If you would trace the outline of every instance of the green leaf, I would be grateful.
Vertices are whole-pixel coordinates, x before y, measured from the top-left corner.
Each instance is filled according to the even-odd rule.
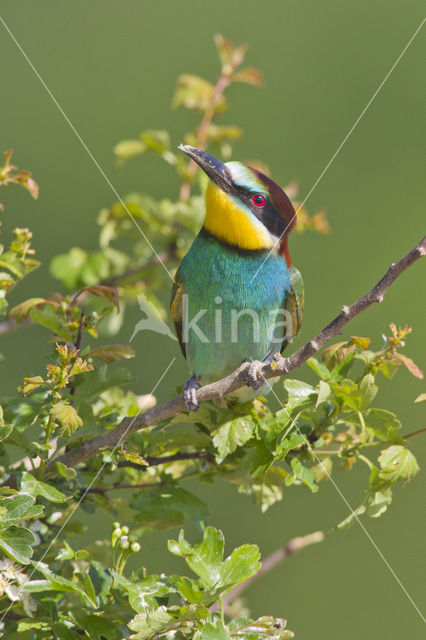
[[[322,380],[326,381],[330,379],[331,373],[327,366],[322,362],[318,360],[313,356],[307,360],[307,363],[313,370]]]
[[[399,480],[410,480],[420,470],[416,459],[409,449],[400,445],[392,445],[382,451],[379,457],[379,462],[381,469],[378,475],[383,480],[393,483]]]
[[[365,514],[371,517],[380,517],[387,509],[387,508],[392,501],[392,493],[390,488],[379,491],[367,491],[364,499],[358,507],[352,511],[350,515],[337,525],[336,525],[335,529],[344,529],[349,527],[361,516]]]
[[[53,420],[60,428],[61,436],[67,436],[72,435],[77,429],[83,425],[83,421],[78,414],[75,408],[71,405],[65,402],[57,402],[51,409],[51,415]]]
[[[63,339],[72,342],[72,337],[68,327],[64,319],[59,314],[56,308],[52,305],[46,304],[42,311],[36,307],[31,308],[29,315],[32,320],[48,329]]]
[[[173,486],[163,486],[143,489],[130,501],[130,506],[138,512],[137,519],[139,523],[161,530],[176,526],[183,525],[185,517],[189,518],[200,525],[206,520],[208,512],[206,505],[199,498],[182,488]]]
[[[11,558],[22,564],[28,564],[33,553],[31,546],[35,544],[36,539],[33,533],[28,528],[12,526],[5,530],[0,530],[0,548]]]
[[[66,289],[71,291],[86,286],[95,285],[109,276],[109,261],[106,255],[101,253],[95,253],[89,254],[85,251],[79,248],[74,247],[66,254],[57,255],[50,264],[50,272],[52,276],[60,280]]]
[[[229,627],[232,633],[232,638],[236,638],[242,640],[287,640],[294,637],[294,633],[286,628],[287,622],[284,618],[274,618],[271,616],[264,616],[254,621],[246,618],[235,618],[229,622]]]
[[[307,383],[301,381],[290,379],[286,379],[284,382],[284,386],[288,393],[288,399],[287,410],[290,411],[296,408],[300,410],[304,407],[314,404],[315,397],[318,393],[316,389]]]
[[[21,482],[21,490],[34,497],[41,496],[52,502],[63,502],[68,499],[64,494],[51,485],[38,480],[28,472],[23,472]]]
[[[138,156],[145,152],[147,147],[141,140],[133,139],[126,139],[128,140],[123,140],[116,144],[113,149],[115,154],[119,158],[123,160],[130,159]]]
[[[228,590],[232,589],[235,585],[247,579],[256,573],[260,568],[260,555],[258,547],[254,545],[245,544],[235,549],[222,565],[220,572],[220,586]]]
[[[11,524],[17,524],[22,521],[27,520],[36,515],[40,515],[43,510],[42,505],[35,505],[35,497],[23,494],[17,494],[10,497],[0,499],[0,507],[1,511],[0,520],[0,527],[8,526]]]
[[[296,458],[292,458],[291,462],[291,466],[293,470],[294,475],[297,479],[305,484],[313,492],[317,492],[319,488],[315,481],[315,479],[309,468],[304,465]],[[287,482],[289,485],[290,483],[288,480]]]
[[[316,404],[317,408],[320,404],[329,400],[332,394],[330,385],[326,382],[322,380],[320,380],[318,387],[318,396]]]
[[[161,606],[154,611],[144,614],[138,614],[128,623],[128,627],[132,630],[138,632],[130,637],[134,640],[147,640],[151,638],[161,631],[165,631],[176,622],[174,617],[168,613],[166,607]]]
[[[212,588],[216,586],[220,580],[224,547],[224,540],[222,532],[209,525],[203,532],[203,541],[192,546],[186,541],[183,535],[183,531],[180,532],[178,541],[169,540],[168,545],[169,551],[174,554],[185,558],[188,565],[201,579],[207,587]]]
[[[180,593],[189,603],[193,604],[197,604],[202,602],[204,597],[204,591],[199,589],[194,581],[186,577],[179,577],[177,584]]]
[[[0,423],[0,441],[2,441],[6,439],[11,433],[14,427],[12,426],[14,425],[1,425]]]
[[[107,363],[111,363],[117,361],[121,359],[127,359],[135,357],[135,352],[130,346],[126,345],[103,345],[105,346],[98,347],[90,351],[89,356],[92,357],[97,358]]]
[[[36,376],[32,377],[25,377],[22,384],[18,389],[25,397],[40,388],[39,387],[45,383],[41,376]]]
[[[253,421],[248,415],[240,418],[236,418],[223,424],[212,433],[213,437],[213,443],[218,451],[218,461],[222,462],[224,458],[251,439],[254,433],[255,426]]]
[[[84,292],[92,295],[96,297],[106,298],[108,300],[113,303],[113,304],[119,312],[120,308],[118,295],[118,291],[115,287],[104,285],[98,285],[87,286],[82,288],[79,292],[79,294]]]
[[[50,590],[56,591],[64,593],[69,592],[77,593],[87,605],[93,606],[94,604],[88,595],[77,583],[56,574],[49,568],[47,564],[40,562],[34,562],[34,565],[39,572],[45,577],[45,580],[37,580],[26,583],[24,589],[30,592],[34,592]]]
[[[67,479],[72,479],[76,477],[76,470],[72,468],[68,467],[61,462],[57,461],[55,464],[55,466],[59,474],[63,477]]]
[[[227,627],[223,624],[221,620],[218,620],[215,624],[208,622],[204,624],[201,631],[203,640],[231,640],[231,636],[229,635]]]
[[[375,435],[382,440],[387,440],[395,438],[402,439],[396,432],[401,428],[401,424],[394,413],[383,409],[374,408],[370,408],[363,413],[363,417],[366,427],[372,429]],[[359,423],[359,418],[355,417],[355,422]]]
[[[27,319],[32,308],[42,306],[47,300],[43,298],[31,298],[27,300],[12,308],[9,312],[9,316],[13,318],[16,322],[18,324],[22,322]]]

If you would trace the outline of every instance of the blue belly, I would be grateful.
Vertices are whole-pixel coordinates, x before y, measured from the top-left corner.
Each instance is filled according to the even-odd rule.
[[[184,291],[187,295],[183,326],[186,355],[192,373],[196,374],[202,383],[214,381],[230,373],[245,360],[262,360],[270,353],[280,351],[282,327],[276,326],[274,334],[276,338],[271,340],[272,330],[276,323],[282,321],[282,311],[289,286],[289,272],[284,258],[269,256],[253,282],[251,282],[268,253],[263,251],[241,251],[224,245],[211,236],[199,234],[179,267],[179,277],[182,281]]]

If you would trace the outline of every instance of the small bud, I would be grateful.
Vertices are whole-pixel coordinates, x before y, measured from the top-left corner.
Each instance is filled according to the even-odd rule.
[[[122,536],[119,541],[120,548],[124,550],[129,548],[129,544],[128,537],[126,536]]]
[[[114,528],[112,529],[116,529],[120,528],[120,523],[118,522],[114,522],[112,526]]]
[[[136,552],[140,551],[141,546],[140,545],[138,542],[133,542],[131,545],[131,550],[134,552]]]
[[[123,526],[122,528],[121,526],[122,533],[127,535],[129,533],[129,529],[128,526]]]

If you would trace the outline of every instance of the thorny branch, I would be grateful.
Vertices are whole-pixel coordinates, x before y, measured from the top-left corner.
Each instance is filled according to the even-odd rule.
[[[377,284],[366,294],[349,306],[343,306],[341,312],[322,330],[311,340],[288,357],[284,358],[278,353],[271,364],[264,364],[259,367],[258,374],[259,379],[267,379],[284,375],[299,367],[323,347],[332,339],[341,333],[344,326],[374,303],[383,301],[383,297],[386,291],[405,270],[426,254],[426,235],[414,248],[397,262],[390,265],[389,269]],[[85,443],[73,450],[53,460],[51,464],[58,460],[67,466],[73,467],[95,455],[103,449],[112,449],[125,440],[130,434],[143,428],[149,427],[174,416],[182,412],[185,408],[182,395],[163,404],[131,418],[127,417],[122,420],[118,426],[99,437]],[[248,363],[244,363],[231,374],[219,381],[201,387],[196,394],[198,402],[221,398],[245,385],[244,373]]]

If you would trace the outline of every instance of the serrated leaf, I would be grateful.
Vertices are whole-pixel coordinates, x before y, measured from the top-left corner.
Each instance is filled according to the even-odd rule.
[[[244,445],[253,435],[255,427],[254,422],[247,416],[240,418],[236,418],[225,423],[213,432],[213,443],[218,451],[218,461],[222,462],[225,457],[236,450],[238,446]]]
[[[35,502],[35,498],[33,496],[22,494],[17,494],[10,497],[5,497],[0,500],[0,506],[2,515],[0,517],[0,525],[16,524],[21,521],[27,519],[28,512]]]
[[[18,389],[24,396],[28,395],[37,390],[42,385],[45,383],[41,376],[36,376],[32,377],[25,377],[22,384]]]
[[[214,527],[209,526],[204,530],[202,542],[191,545],[186,541],[183,535],[183,531],[180,532],[178,541],[169,540],[168,545],[169,551],[174,554],[184,557],[188,565],[201,579],[206,586],[213,589],[219,581],[221,576],[220,573],[222,565],[224,546],[224,540],[222,532]]]
[[[260,568],[260,553],[257,546],[245,544],[235,549],[222,565],[220,572],[220,586],[228,590],[237,584],[247,579],[256,573]]]
[[[33,553],[31,546],[35,544],[36,539],[32,531],[23,527],[12,526],[7,529],[0,531],[0,548],[11,558],[22,564],[29,564],[31,558]]]
[[[28,472],[23,472],[21,482],[21,491],[25,492],[34,497],[40,496],[52,502],[60,503],[68,499],[64,494],[51,485],[38,480]]]
[[[161,631],[165,631],[167,627],[175,623],[175,618],[167,612],[166,607],[160,606],[155,611],[149,612],[146,614],[138,614],[128,623],[128,627],[132,630],[138,632],[130,637],[136,640],[147,640]]]
[[[409,480],[420,470],[416,459],[409,449],[400,445],[392,445],[382,451],[378,459],[381,469],[378,475],[383,480],[393,483],[399,480]]]
[[[120,345],[116,344],[114,345],[107,345],[96,348],[90,351],[89,356],[92,357],[97,358],[107,363],[111,363],[122,359],[126,359],[133,358],[135,354],[134,350],[130,346],[126,345]]]
[[[231,636],[229,635],[227,627],[223,624],[221,620],[217,620],[215,624],[207,622],[203,625],[201,632],[202,636],[202,640],[231,640]]]
[[[83,287],[79,293],[85,292],[92,295],[105,298],[114,304],[118,312],[120,308],[117,288],[111,286],[103,285],[94,285],[90,286]]]
[[[344,529],[350,526],[361,516],[365,514],[371,517],[380,517],[387,509],[387,508],[392,501],[392,493],[390,489],[384,489],[380,491],[368,491],[363,501],[357,508],[352,511],[352,513],[335,527],[337,529]]]
[[[51,409],[51,415],[54,422],[59,425],[62,436],[72,435],[76,430],[83,425],[83,421],[73,406],[65,402],[57,402]]]
[[[9,316],[13,318],[16,322],[18,324],[22,322],[28,318],[30,312],[33,307],[38,307],[42,305],[47,301],[43,298],[31,298],[27,300],[12,308],[9,313]]]

